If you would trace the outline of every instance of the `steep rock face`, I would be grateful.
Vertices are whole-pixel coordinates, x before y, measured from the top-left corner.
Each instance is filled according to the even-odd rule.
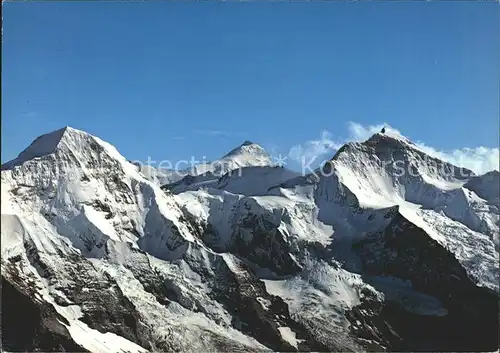
[[[186,239],[193,239],[189,229],[179,219],[182,213],[175,202],[143,177],[113,147],[97,138],[83,132],[66,127],[62,133],[58,131],[44,136],[38,139],[14,161],[2,167],[2,183],[6,200],[2,199],[4,213],[18,213],[32,218],[25,221],[55,226],[58,233],[68,238],[74,246],[88,256],[99,257],[103,255],[103,246],[108,240],[123,241],[135,241],[140,237],[161,232],[164,243],[160,246],[174,248],[176,244]],[[50,154],[40,154],[37,149],[40,144],[45,147],[42,151]],[[155,218],[155,222],[144,222],[148,216]],[[37,156],[33,159],[25,160],[25,156]]]
[[[163,185],[162,188],[163,190],[171,192],[174,194],[179,194],[183,192],[189,191],[193,191],[197,190],[201,188],[212,187],[216,187],[219,182],[220,177],[218,177],[210,171],[202,174],[194,176],[190,174],[185,176],[181,179],[175,182]]]
[[[133,309],[113,282],[95,271],[91,264],[75,252],[67,254],[62,246],[60,254],[48,253],[26,237],[20,248],[16,248],[17,256],[12,252],[7,256],[3,252],[2,261],[2,276],[5,281],[15,285],[17,293],[11,292],[13,303],[18,311],[25,309],[17,305],[23,302],[36,315],[40,317],[40,322],[33,321],[29,324],[35,326],[32,340],[44,339],[43,345],[33,346],[38,350],[56,350],[60,347],[65,350],[78,351],[118,351],[122,349],[134,351],[146,351],[141,347],[132,341],[138,341],[138,333]],[[20,341],[12,349],[17,350],[21,348]],[[29,344],[25,337],[22,344]],[[108,348],[110,344],[115,344],[113,348]],[[23,297],[32,303],[27,304]],[[42,312],[37,314],[38,309]]]
[[[295,259],[290,253],[291,249],[286,241],[285,235],[281,232],[275,224],[271,223],[264,218],[256,215],[251,215],[241,220],[238,231],[234,235],[234,242],[229,250],[261,266],[270,270],[279,275],[295,274],[300,270],[300,266]]]
[[[290,318],[286,305],[267,293],[264,286],[232,255],[219,255],[204,244],[202,230],[197,223],[191,223],[173,195],[168,195],[146,179],[110,145],[95,137],[77,130],[66,128],[40,138],[16,159],[2,167],[2,270],[6,281],[15,281],[14,274],[21,274],[17,280],[21,283],[33,283],[32,290],[19,293],[33,300],[40,297],[41,304],[61,316],[63,325],[50,325],[47,333],[39,328],[34,336],[41,338],[62,332],[62,338],[53,338],[48,347],[44,342],[32,344],[48,350],[74,345],[90,351],[201,350],[261,350],[271,348],[284,351],[297,350],[299,340],[302,347],[325,347],[308,337],[307,330]],[[32,347],[27,343],[13,342],[10,347]]]
[[[269,199],[277,195],[295,222],[296,217],[287,203],[315,205],[316,212],[312,216],[321,222],[324,236],[319,248],[301,245],[298,252],[294,246],[281,247],[282,233],[265,233],[285,220],[275,215],[262,223],[266,208],[251,208],[252,235],[265,234],[266,243],[247,246],[247,260],[276,269],[276,264],[265,262],[268,258],[283,263],[282,257],[271,255],[277,247],[282,254],[290,253],[299,265],[287,273],[295,276],[307,270],[303,260],[312,254],[321,258],[339,260],[348,271],[394,277],[398,280],[418,281],[406,273],[371,272],[367,264],[371,259],[357,249],[359,241],[364,241],[390,227],[397,217],[408,218],[423,227],[423,241],[435,244],[445,254],[451,252],[458,255],[453,266],[457,265],[471,289],[477,293],[488,290],[477,287],[475,283],[498,290],[498,272],[495,260],[498,256],[498,239],[494,237],[498,232],[497,210],[488,206],[484,200],[462,187],[467,181],[476,178],[471,171],[458,168],[427,155],[406,139],[378,134],[365,142],[345,145],[323,168],[308,176],[293,177],[270,188],[268,194],[260,199]],[[455,318],[468,315],[459,309],[452,309],[445,320],[438,316],[447,309],[436,299],[442,296],[414,283],[411,287],[401,289],[393,284],[388,286],[392,289],[383,291],[389,300],[361,300],[358,305],[341,311],[350,324],[353,336],[362,340],[357,343],[368,349],[419,349],[423,348],[456,349],[460,344],[448,345],[431,330],[426,330],[419,338],[411,334],[412,325],[400,325],[406,320],[432,327],[444,323],[451,326]],[[485,347],[497,338],[492,330],[486,330],[483,342],[462,336],[461,342],[471,347]],[[204,218],[211,227],[211,233],[217,232],[217,223],[208,221],[212,216],[211,210],[218,209],[216,214],[225,213],[212,203]],[[241,228],[234,216],[239,211],[238,203],[232,203],[231,229]],[[291,306],[302,306],[299,298],[287,302]],[[425,269],[429,267],[418,267],[425,278],[432,275]],[[449,280],[456,274],[449,269],[443,275]],[[497,295],[493,293],[489,298],[491,312],[498,312],[490,300]],[[317,320],[311,327],[313,331],[318,330]],[[319,330],[328,331],[328,325],[323,324]],[[310,322],[308,317],[301,316],[301,322]],[[485,321],[495,323],[491,315]],[[467,330],[463,327],[459,327],[460,333]],[[477,316],[469,318],[476,323]],[[259,257],[255,257],[255,250],[259,251]],[[367,283],[372,283],[371,278],[366,278]],[[314,306],[321,305],[314,299]],[[286,242],[293,244],[291,237]],[[199,192],[196,197],[204,198]],[[480,312],[487,314],[483,307]]]
[[[219,252],[230,252],[236,254],[257,265],[280,275],[293,274],[300,270],[298,259],[303,258],[308,248],[323,247],[330,242],[331,229],[316,219],[317,210],[311,203],[289,200],[282,200],[273,196],[247,197],[213,189],[211,190],[184,193],[178,196],[178,200],[183,206],[191,221],[199,226],[203,234],[202,239],[210,247]]]
[[[8,298],[29,308],[35,323],[24,336],[4,335],[4,345],[13,349],[116,351],[307,351],[460,350],[490,350],[498,336],[498,208],[488,186],[496,175],[478,176],[428,156],[403,137],[376,134],[366,142],[345,145],[324,167],[305,177],[272,164],[262,148],[248,141],[222,158],[225,164],[201,166],[194,172],[160,190],[160,172],[153,181],[101,139],[77,130],[66,128],[41,137],[15,159],[2,167],[2,277],[13,287],[6,287]],[[443,325],[452,333],[437,335]]]
[[[496,332],[498,325],[498,294],[488,289],[498,290],[498,209],[489,205],[474,193],[464,188],[468,180],[478,180],[472,172],[458,168],[426,155],[406,139],[377,134],[366,142],[349,144],[343,147],[329,163],[309,176],[294,178],[278,186],[275,193],[283,196],[294,197],[313,196],[322,221],[333,226],[332,244],[328,247],[334,258],[341,261],[346,269],[368,275],[393,276],[397,280],[409,280],[413,285],[406,289],[399,289],[391,283],[388,291],[376,282],[375,288],[382,291],[388,299],[384,304],[374,306],[365,301],[347,313],[356,336],[370,339],[374,349],[374,341],[392,349],[418,350],[422,349],[455,350],[462,346],[468,349],[491,349],[498,340]],[[408,227],[401,231],[393,227],[397,220],[406,225],[415,223],[424,228],[413,251],[408,249],[412,246],[404,241]],[[398,252],[388,246],[374,246],[378,234],[387,234],[396,238],[404,252]],[[414,259],[429,253],[430,249],[438,248],[437,256],[457,255],[452,260],[423,262],[412,263]],[[437,328],[441,324],[448,325],[460,333],[446,338],[438,337],[433,329],[422,330],[419,325]],[[416,313],[414,308],[435,299],[425,299],[423,292],[442,300],[445,306],[441,309],[420,308]],[[456,290],[466,291],[471,294],[460,297],[462,308],[443,299]],[[453,283],[457,270],[461,274],[462,288],[446,284],[446,294],[435,292],[431,287],[439,288],[449,281]],[[479,340],[472,339],[466,332],[473,329],[482,331]],[[473,325],[457,325],[457,317],[467,318]],[[449,310],[444,319],[436,313]],[[418,328],[422,333],[419,337],[412,332]],[[364,277],[368,283],[373,284],[371,277]],[[447,339],[454,339],[455,343],[449,345]],[[432,277],[438,274],[447,280]],[[413,273],[406,266],[414,266]],[[382,262],[375,267],[372,262]],[[350,251],[352,244],[355,255]]]
[[[15,282],[18,277],[14,274],[10,274],[10,281],[2,277],[2,349],[6,351],[53,351],[86,352],[84,348],[73,341],[70,334],[65,326],[60,323],[66,320],[60,315],[49,305],[43,302],[39,302],[33,301],[34,292],[26,286],[32,283],[21,281]],[[23,311],[23,316],[18,314]],[[20,285],[20,289],[15,287]]]
[[[460,188],[474,173],[468,170],[456,167],[426,154],[404,138],[391,137],[383,134],[376,134],[363,143],[349,143],[343,146],[332,159],[331,164],[343,183],[355,194],[362,199],[368,196],[375,198],[371,203],[379,202],[383,204],[388,202],[397,203],[402,200],[421,205],[426,208],[433,208],[437,204],[446,202],[446,191]]]
[[[476,193],[480,197],[490,202],[500,208],[500,171],[494,170],[483,175],[474,177],[469,180],[464,186],[466,188]]]
[[[341,207],[341,217],[347,220],[344,225],[329,214],[324,219],[328,224],[332,224],[341,234],[348,234],[350,238],[376,231],[369,220],[396,206],[404,217],[424,230],[429,236],[454,253],[469,275],[483,285],[498,291],[499,274],[497,269],[498,249],[498,234],[499,214],[498,209],[463,186],[471,178],[476,178],[472,172],[454,166],[427,155],[403,137],[376,134],[364,143],[350,143],[341,148],[329,163],[323,167],[322,173],[317,173],[316,203],[320,209],[332,210],[332,205],[339,204],[338,200],[350,208]],[[374,222],[381,227],[386,226],[386,221]],[[474,259],[474,249],[481,249]]]
[[[435,337],[437,347],[441,350],[477,350],[490,351],[496,349],[498,344],[498,295],[489,289],[478,287],[470,277],[455,256],[422,230],[404,218],[401,214],[397,214],[385,229],[366,238],[354,245],[363,263],[363,267],[367,274],[389,276],[410,280],[416,290],[429,294],[439,299],[444,305],[448,312],[446,318],[438,319],[418,320],[424,325],[428,323],[435,327],[440,323],[452,328],[441,338]],[[395,323],[401,324],[405,315],[396,308],[389,308],[385,314]],[[402,335],[410,338],[413,344],[419,341],[412,336],[410,325],[405,325]],[[419,324],[413,324],[412,328],[417,328]],[[433,331],[426,331],[431,337]]]
[[[224,156],[219,160],[211,164],[214,166],[213,172],[221,176],[232,170],[246,167],[259,166],[269,166],[273,165],[272,159],[261,146],[250,141],[246,141],[241,145],[234,149]]]

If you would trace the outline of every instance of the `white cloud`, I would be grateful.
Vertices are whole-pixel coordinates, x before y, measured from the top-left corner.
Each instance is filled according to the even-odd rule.
[[[401,137],[403,136],[400,131],[392,127],[388,124],[384,123],[375,125],[365,126],[355,122],[350,121],[348,124],[349,137],[345,141],[365,141],[373,135],[379,132],[385,127],[386,131],[384,132],[388,135],[391,135]]]
[[[416,144],[428,154],[435,157],[446,161],[457,166],[466,168],[471,170],[478,174],[483,174],[494,169],[499,170],[499,159],[500,157],[499,148],[480,147],[455,149],[450,151],[439,151],[420,142]]]
[[[314,161],[318,158],[334,151],[339,149],[343,144],[333,140],[331,133],[325,130],[321,132],[319,139],[307,141],[304,145],[299,144],[292,147],[289,152],[289,157],[294,160],[298,162],[302,162],[309,163]]]
[[[369,138],[374,134],[380,132],[384,126],[386,129],[386,134],[404,138],[400,131],[385,123],[365,126],[355,122],[348,122],[347,137],[334,138],[330,132],[326,131],[322,132],[319,139],[308,141],[306,143],[293,146],[290,150],[289,157],[297,162],[317,160],[321,157],[331,158],[336,150],[337,150],[345,143],[351,141],[363,141]],[[499,148],[481,147],[466,147],[449,150],[440,150],[427,145],[420,141],[415,141],[415,145],[428,154],[457,166],[467,168],[478,174],[482,174],[494,169],[499,170],[499,159],[500,157]]]

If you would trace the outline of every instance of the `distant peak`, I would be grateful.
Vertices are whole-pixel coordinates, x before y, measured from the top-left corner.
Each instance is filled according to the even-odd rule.
[[[263,147],[255,143],[248,140],[246,140],[240,145],[235,148],[229,152],[226,156],[234,155],[235,154],[248,153],[252,154],[253,153],[265,153]]]
[[[496,170],[492,170],[487,172],[486,173],[482,175],[485,176],[490,176],[497,177],[497,179],[500,175],[500,171]]]
[[[383,127],[383,132],[376,133],[369,138],[365,143],[372,144],[400,144],[402,143],[414,146],[415,144],[410,140],[404,136],[397,132],[387,130]]]
[[[253,149],[253,148],[262,149],[262,147],[252,141],[246,140],[244,142],[231,150],[227,155],[229,155],[237,152],[246,151]]]

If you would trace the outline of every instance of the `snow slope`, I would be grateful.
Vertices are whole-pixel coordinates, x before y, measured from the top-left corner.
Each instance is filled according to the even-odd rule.
[[[83,260],[89,268],[111,268],[108,273],[126,298],[138,307],[151,295],[143,289],[144,284],[138,283],[129,293],[122,286],[122,262],[129,252],[150,253],[159,261],[180,261],[182,277],[193,270],[182,269],[182,262],[193,261],[193,256],[203,261],[197,267],[210,269],[213,261],[218,261],[213,253],[196,239],[189,223],[183,220],[183,212],[173,198],[165,194],[159,187],[147,180],[109,144],[89,134],[70,128],[65,128],[39,138],[13,161],[2,167],[2,192],[10,196],[2,199],[2,273],[8,273],[9,261],[19,255],[23,264],[17,272],[39,272],[39,265],[51,273],[48,283],[42,277],[40,287],[44,300],[58,310],[58,306],[53,304],[55,294],[47,286],[50,281],[63,287],[71,277],[68,273]],[[146,337],[136,338],[135,346],[131,343],[127,350],[140,350],[139,345],[153,338],[192,350],[198,343],[199,349],[213,349],[216,341],[223,345],[263,349],[262,344],[233,329],[215,324],[209,314],[196,314],[190,319],[181,305],[172,315],[164,314],[166,321],[183,326],[184,333],[189,326],[190,340],[163,332],[163,327],[169,328],[170,324],[156,327],[158,318],[153,315],[159,308],[143,313],[147,325],[153,325],[153,330]],[[84,333],[79,317],[63,315],[69,322],[67,327],[70,335],[74,341],[92,351],[103,351],[98,347],[109,345],[115,332],[96,337],[85,328],[88,342],[82,342]],[[28,242],[36,253],[34,260],[26,249]],[[211,299],[205,296],[202,306],[209,307]],[[219,304],[218,316],[228,316]],[[92,281],[96,275],[93,269],[89,275]],[[80,257],[76,262],[70,261],[70,257]],[[182,315],[185,319],[179,322],[177,315]],[[181,284],[172,283],[174,287],[182,288]],[[89,305],[89,297],[81,305]],[[85,280],[81,273],[77,279]],[[187,292],[187,297],[192,298],[193,294]],[[139,268],[135,263],[130,267]],[[80,294],[72,293],[76,298]]]
[[[178,181],[162,187],[170,191],[175,194],[179,194],[188,191],[193,191],[210,188],[224,190],[232,193],[250,196],[261,196],[267,194],[271,188],[299,175],[298,173],[282,167],[274,166],[254,166],[250,167],[246,167],[230,170],[221,177],[216,177],[216,175],[210,172],[202,175],[193,176],[189,175]]]
[[[347,203],[360,210],[355,214],[366,214],[366,210],[383,210],[397,205],[400,214],[423,229],[433,238],[454,254],[475,280],[480,284],[498,291],[499,275],[497,263],[498,255],[499,211],[496,206],[465,187],[469,181],[478,179],[471,171],[456,167],[427,155],[403,137],[376,134],[363,143],[350,143],[342,147],[333,158],[319,173],[318,189],[323,193],[316,196],[320,209],[330,208],[336,204],[335,198],[344,196]],[[471,260],[470,254],[475,253],[480,245],[481,257]],[[359,215],[352,222],[354,229],[359,228]],[[471,242],[471,237],[475,237],[477,241]],[[478,271],[478,266],[485,269]],[[327,223],[335,223],[334,219]]]
[[[24,295],[41,314],[29,350],[40,348],[43,336],[74,351],[72,344],[94,352],[143,351],[348,351],[419,350],[418,341],[435,351],[458,350],[462,345],[477,351],[488,350],[498,342],[495,308],[498,303],[498,171],[479,176],[427,155],[414,144],[400,135],[376,134],[365,142],[345,144],[326,165],[307,177],[274,165],[262,147],[247,141],[214,163],[200,165],[180,179],[166,171],[139,167],[127,161],[113,146],[90,134],[67,127],[39,137],[15,159],[2,166],[1,230],[2,278],[15,289],[9,301]],[[434,336],[434,326],[450,328],[439,339]],[[10,341],[3,347],[9,350],[21,349]]]
[[[490,202],[500,208],[500,175],[499,171],[493,170],[483,175],[471,178],[464,186],[466,188],[476,193],[480,197]]]
[[[193,166],[192,170],[183,172],[187,175],[177,180],[163,184],[163,188],[177,194],[187,191],[193,191],[203,188],[213,188],[224,189],[228,191],[247,194],[263,194],[267,192],[267,188],[271,187],[288,179],[298,174],[284,168],[274,167],[270,157],[261,146],[247,141],[240,146],[234,149],[220,159],[207,164],[201,164]],[[256,178],[260,178],[260,183],[256,183]],[[243,176],[243,182],[239,181]],[[248,188],[245,191],[240,188]],[[231,182],[230,186],[226,185]]]
[[[235,148],[219,159],[206,163],[198,163],[186,169],[176,170],[160,169],[153,166],[138,162],[134,163],[142,174],[150,181],[160,186],[173,184],[170,188],[177,187],[179,192],[191,190],[197,187],[201,187],[200,183],[207,182],[214,183],[222,176],[234,170],[249,167],[259,167],[272,166],[273,162],[271,158],[263,148],[259,145],[246,140],[243,144]],[[179,184],[182,188],[178,188]],[[191,184],[195,185],[188,187]]]
[[[269,166],[273,165],[272,159],[262,147],[250,141],[245,141],[243,144],[237,147],[225,155],[220,159],[211,163],[211,171],[215,174],[221,176],[232,170],[246,167],[259,166]],[[201,174],[207,170],[201,167],[197,170],[197,174]]]

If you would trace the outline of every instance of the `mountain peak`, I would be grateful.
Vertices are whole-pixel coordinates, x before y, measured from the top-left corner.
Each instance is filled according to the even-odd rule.
[[[264,148],[257,144],[247,140],[242,144],[232,150],[221,158],[219,161],[224,164],[229,164],[231,165],[229,169],[235,169],[243,167],[254,166],[266,166],[272,164],[272,160]]]
[[[232,150],[223,157],[224,158],[235,155],[245,154],[250,155],[266,155],[267,157],[267,153],[262,146],[259,145],[248,140],[246,140],[240,145]]]
[[[385,131],[376,133],[366,140],[362,142],[348,142],[338,149],[334,156],[330,159],[334,160],[338,159],[344,152],[349,151],[356,151],[360,149],[364,150],[365,147],[379,149],[383,150],[390,149],[418,148],[414,143],[402,135],[397,132],[391,130],[385,129]]]
[[[403,143],[408,145],[415,146],[413,142],[404,136],[394,131],[386,131],[384,132],[380,132],[373,135],[367,140],[364,142],[370,145],[379,144],[385,144],[390,145],[399,144],[399,145]]]
[[[61,146],[65,146],[69,148],[69,146],[80,145],[82,140],[87,140],[91,135],[83,131],[68,126],[67,126],[39,136],[24,150],[13,160],[2,165],[2,169],[17,165],[29,160],[49,155],[57,151]]]

